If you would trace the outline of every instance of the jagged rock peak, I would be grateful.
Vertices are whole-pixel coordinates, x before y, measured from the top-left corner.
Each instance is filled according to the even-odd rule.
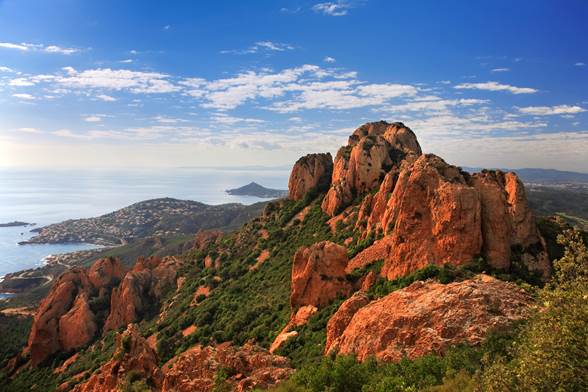
[[[294,200],[301,200],[309,191],[313,190],[319,192],[325,191],[329,188],[333,169],[333,160],[330,153],[322,153],[320,154],[310,154],[300,158],[295,164],[292,170],[288,185],[289,191],[289,199]]]
[[[348,144],[339,150],[335,159],[331,185],[321,207],[328,215],[333,216],[349,205],[357,196],[378,188],[385,175],[393,169],[401,167],[404,162],[414,162],[422,153],[420,146],[414,133],[402,123],[389,123],[382,121],[362,125],[350,136]]]

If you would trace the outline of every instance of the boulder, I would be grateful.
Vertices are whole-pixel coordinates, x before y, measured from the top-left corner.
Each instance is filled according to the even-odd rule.
[[[434,281],[416,282],[406,288],[394,292],[357,309],[364,301],[352,298],[344,303],[328,323],[326,353],[335,353],[341,355],[355,355],[360,362],[374,355],[379,361],[396,362],[406,356],[411,359],[431,353],[441,354],[450,346],[462,343],[473,345],[480,343],[490,331],[507,329],[515,321],[526,317],[533,300],[529,294],[514,284],[498,280],[486,275],[480,275],[473,279],[452,283],[445,285]]]

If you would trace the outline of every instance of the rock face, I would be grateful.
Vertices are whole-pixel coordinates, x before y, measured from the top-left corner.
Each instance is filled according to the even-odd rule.
[[[323,210],[330,216],[334,216],[353,201],[358,195],[376,188],[386,173],[406,159],[411,160],[422,153],[416,137],[412,131],[401,123],[390,124],[382,121],[363,125],[357,129],[350,137],[347,145],[339,150],[335,159],[331,187],[326,195],[322,205]]]
[[[295,253],[292,268],[291,291],[291,307],[294,314],[300,306],[311,305],[317,307],[323,306],[339,296],[348,296],[351,290],[351,284],[347,281],[345,270],[348,261],[346,248],[328,241],[324,241],[314,244],[308,248],[301,248]]]
[[[141,319],[150,312],[168,290],[175,287],[176,281],[176,273],[179,266],[177,261],[172,257],[161,259],[156,257],[152,257],[147,259],[139,258],[132,270],[127,273],[119,286],[112,291],[110,309],[110,313],[104,325],[104,332],[122,327]]]
[[[333,168],[333,161],[330,153],[324,153],[322,154],[310,154],[303,157],[298,160],[293,167],[289,181],[288,187],[289,191],[288,197],[292,200],[301,200],[309,191],[314,190],[321,192],[327,190],[330,184]]]
[[[142,336],[138,328],[135,324],[129,324],[126,330],[121,334],[117,334],[115,353],[112,359],[103,365],[84,383],[76,385],[73,389],[74,392],[110,392],[121,391],[128,380],[128,377],[131,373],[135,379],[146,381],[147,385],[152,385],[156,390],[160,389],[163,377],[163,375],[157,364],[157,355]]]
[[[467,174],[462,172],[457,168],[446,163],[439,157],[432,155],[422,155],[419,159],[401,172],[387,206],[382,222],[384,233],[391,236],[390,253],[386,256],[382,273],[390,280],[431,264],[441,265],[448,263],[457,265],[470,262],[480,253],[482,245],[481,222],[481,208],[478,191],[467,184]]]
[[[431,353],[441,353],[450,346],[461,343],[476,344],[482,341],[489,331],[507,328],[513,321],[524,318],[532,301],[532,297],[513,284],[497,280],[486,275],[480,275],[474,279],[445,285],[432,281],[414,283],[405,289],[399,290],[358,309],[355,308],[362,303],[360,298],[352,298],[344,303],[328,323],[326,351],[344,355],[354,354],[360,362],[372,356],[384,361],[398,361],[406,354],[410,359]]]
[[[337,311],[329,320],[327,326],[327,338],[325,346],[325,353],[328,353],[336,340],[341,336],[351,321],[356,312],[369,303],[369,297],[363,292],[359,291],[341,304]]]
[[[26,349],[30,354],[32,366],[36,366],[53,354],[59,351],[69,351],[86,345],[95,337],[98,327],[95,321],[95,315],[88,304],[91,298],[103,296],[111,287],[119,281],[122,275],[122,268],[118,259],[107,258],[96,261],[89,270],[79,269],[72,269],[59,277],[48,295],[41,303],[34,318]]]
[[[544,241],[535,225],[533,215],[528,205],[523,184],[514,173],[504,173],[500,171],[483,171],[472,176],[472,184],[480,192],[483,218],[482,223],[482,230],[484,238],[483,252],[490,264],[506,269],[510,266],[514,250],[522,263],[531,270],[539,272],[546,279],[550,273],[550,265]]]
[[[255,388],[266,389],[289,377],[293,372],[286,358],[269,354],[265,350],[248,343],[239,349],[227,343],[214,347],[209,346],[203,347],[198,345],[186,351],[164,367],[165,374],[162,387],[162,392],[208,392],[214,389],[217,372],[223,369],[231,369],[233,374],[225,381],[236,391],[245,391]]]

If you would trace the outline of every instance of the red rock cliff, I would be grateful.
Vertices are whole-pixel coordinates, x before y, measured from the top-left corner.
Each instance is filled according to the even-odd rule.
[[[289,190],[289,198],[292,200],[299,200],[303,198],[305,194],[312,190],[320,192],[324,191],[329,188],[333,167],[332,157],[330,153],[323,154],[310,154],[303,157],[298,160],[293,167],[289,180],[288,188]]]

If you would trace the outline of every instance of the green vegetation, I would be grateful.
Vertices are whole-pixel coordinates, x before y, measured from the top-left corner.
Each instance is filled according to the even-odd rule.
[[[473,391],[473,385],[485,363],[490,362],[506,354],[518,329],[515,327],[508,332],[490,335],[479,347],[459,346],[450,349],[442,356],[432,354],[412,360],[406,358],[397,363],[379,363],[373,358],[359,364],[353,357],[345,356],[321,358],[318,362],[307,362],[286,382],[273,389],[274,392],[317,392],[322,391],[345,392],[407,392],[428,390],[433,391]],[[459,388],[453,389],[456,384]]]
[[[231,341],[239,345],[251,339],[264,346],[269,346],[282,326],[286,324],[290,313],[289,305],[291,262],[293,255],[300,246],[309,246],[318,241],[330,239],[332,235],[326,222],[327,218],[320,208],[320,197],[311,202],[304,224],[287,225],[297,213],[306,206],[307,200],[297,202],[281,201],[280,209],[272,202],[266,210],[266,220],[263,226],[269,233],[269,239],[260,238],[259,230],[263,227],[259,220],[245,225],[242,230],[227,238],[216,250],[221,259],[222,265],[219,272],[203,268],[203,259],[210,250],[185,255],[186,267],[179,273],[187,278],[176,299],[174,306],[158,326],[158,347],[162,363],[198,342],[203,343]],[[199,297],[197,306],[191,305],[198,286],[210,286],[213,290],[208,298]],[[250,270],[261,250],[269,250],[271,257],[256,270]],[[197,331],[188,337],[182,337],[182,330],[191,325],[198,325]]]
[[[565,248],[563,257],[554,263],[554,278],[540,293],[542,308],[538,310],[521,332],[509,353],[493,363],[482,377],[482,388],[486,391],[520,390],[525,391],[573,391],[588,390],[588,301],[588,250],[579,232],[568,230],[558,238],[559,242]]]
[[[16,316],[7,316],[3,314],[0,314],[0,366],[19,352],[26,343],[28,338],[32,323],[32,317]]]

